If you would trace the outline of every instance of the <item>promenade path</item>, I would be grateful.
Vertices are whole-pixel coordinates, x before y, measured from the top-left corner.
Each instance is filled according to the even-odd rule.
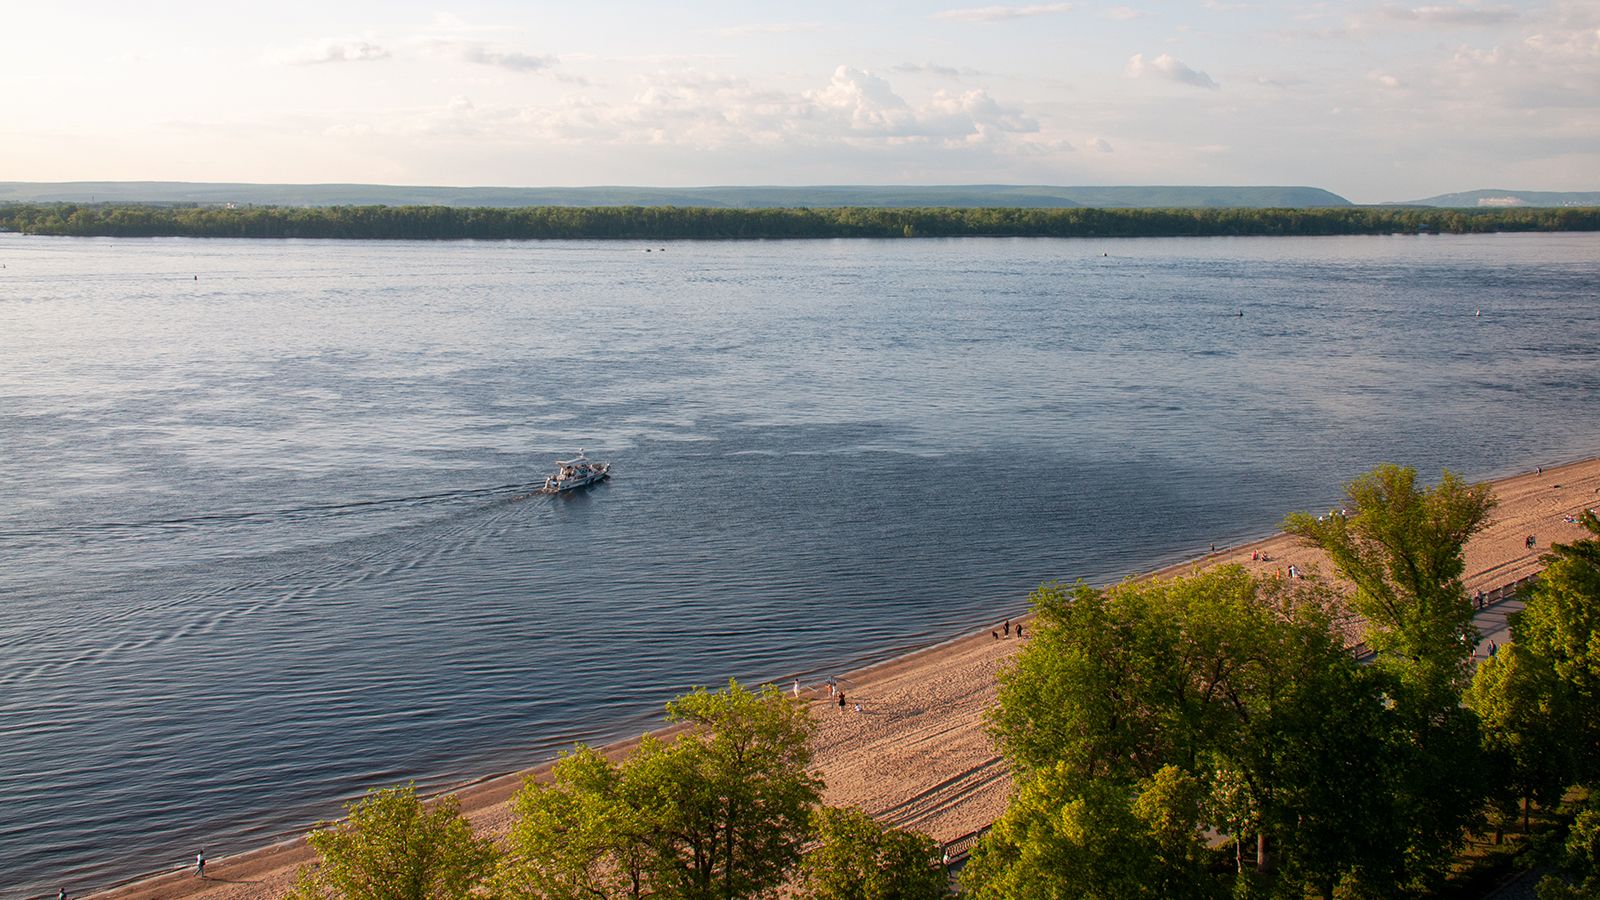
[[[841,712],[823,685],[808,689],[818,727],[814,750],[817,770],[826,782],[825,803],[856,806],[883,820],[924,832],[962,852],[970,836],[994,820],[1004,809],[1011,787],[1009,774],[985,731],[985,714],[996,702],[996,675],[1022,643],[1013,635],[994,638],[988,625],[976,633],[840,678],[849,705]],[[1549,543],[1576,540],[1586,533],[1565,519],[1600,502],[1600,458],[1505,478],[1493,483],[1499,503],[1490,526],[1472,540],[1466,549],[1467,592],[1494,592],[1537,572]],[[206,880],[180,870],[194,849],[174,846],[167,871],[95,896],[125,900],[202,896],[217,900],[283,896],[297,869],[311,858],[298,835],[276,845],[208,862]],[[1279,534],[1253,543],[1219,550],[1155,573],[1166,577],[1213,564],[1237,563],[1259,574],[1282,574],[1290,564],[1313,575],[1330,571],[1326,560],[1291,536]],[[481,781],[457,791],[465,814],[481,834],[502,835],[510,825],[508,802],[525,777],[546,774],[548,765]],[[1485,638],[1504,644],[1504,616],[1519,603],[1508,599],[1476,614]],[[606,749],[619,755],[628,749],[626,742]],[[1525,546],[1528,535],[1535,535],[1535,547]]]

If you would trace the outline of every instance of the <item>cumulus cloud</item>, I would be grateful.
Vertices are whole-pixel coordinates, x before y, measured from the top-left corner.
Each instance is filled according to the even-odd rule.
[[[988,147],[1000,153],[1011,147],[1009,136],[1037,133],[1039,124],[1019,110],[1005,106],[983,90],[941,91],[914,102],[898,94],[884,77],[862,69],[840,65],[826,84],[809,91],[793,92],[759,89],[745,79],[691,70],[661,71],[641,80],[639,90],[627,101],[607,103],[590,97],[574,97],[547,107],[479,106],[459,101],[395,125],[407,132],[440,135],[492,135],[498,138],[584,146],[646,144],[706,151],[753,145],[790,149],[849,147],[864,149],[911,145],[950,148]]]
[[[1521,16],[1515,8],[1504,6],[1490,7],[1455,5],[1431,5],[1416,7],[1387,6],[1382,8],[1383,15],[1392,20],[1431,25],[1484,26],[1505,24],[1516,20]]]
[[[1086,145],[1088,148],[1101,153],[1113,153],[1113,146],[1103,138],[1097,137],[1090,140]]]
[[[1073,6],[1069,3],[1050,3],[1015,6],[990,6],[947,10],[934,14],[935,19],[971,22],[990,22],[1068,12]]]
[[[1379,72],[1374,72],[1369,75],[1370,79],[1380,86],[1387,89],[1398,89],[1404,86],[1403,82],[1397,77],[1390,74]]]
[[[848,121],[843,137],[858,138],[882,137],[953,142],[991,139],[1005,133],[1027,133],[1039,130],[1037,122],[1018,111],[1004,107],[984,90],[976,89],[958,92],[937,91],[929,101],[913,105],[896,93],[886,79],[867,71],[841,65],[835,70],[827,88],[805,93],[802,99],[820,113],[824,122],[832,120],[835,127]]]
[[[385,47],[366,40],[352,39],[326,39],[302,45],[281,55],[282,61],[296,65],[308,65],[329,63],[374,61],[388,58],[391,54]]]
[[[467,43],[458,46],[457,53],[460,59],[467,62],[498,67],[516,71],[527,72],[545,70],[554,67],[558,62],[557,57],[545,55],[535,55],[514,51],[496,50],[481,44]]]
[[[1154,77],[1211,90],[1217,90],[1221,87],[1206,73],[1191,68],[1179,60],[1168,54],[1164,54],[1152,60],[1145,60],[1142,54],[1135,54],[1128,60],[1127,73],[1132,78]]]

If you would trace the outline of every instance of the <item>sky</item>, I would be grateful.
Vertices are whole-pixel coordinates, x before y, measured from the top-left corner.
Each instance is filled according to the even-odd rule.
[[[1600,190],[1600,2],[1441,0],[1336,3],[1172,2],[696,2],[275,2],[271,4],[5,1],[0,18],[0,181],[144,180],[486,186],[912,184],[1263,184],[1321,186],[1358,202],[1404,200],[1469,189]]]

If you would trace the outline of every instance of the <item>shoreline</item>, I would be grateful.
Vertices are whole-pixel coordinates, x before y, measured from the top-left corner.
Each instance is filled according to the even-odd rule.
[[[844,690],[863,705],[862,714],[834,710],[822,685],[804,689],[818,723],[815,769],[827,782],[824,803],[858,806],[879,819],[925,832],[945,843],[965,836],[994,820],[1009,798],[1009,773],[988,741],[984,716],[994,699],[996,674],[1021,644],[1012,636],[998,637],[998,621],[852,670],[839,677]],[[1496,589],[1542,569],[1539,559],[1552,542],[1572,541],[1584,532],[1561,518],[1600,504],[1600,455],[1488,480],[1500,502],[1488,527],[1468,544],[1464,585],[1469,592]],[[299,866],[313,859],[300,830],[261,846],[208,861],[208,879],[194,879],[191,864],[157,869],[94,891],[92,896],[145,900],[199,894],[220,898],[281,897]],[[1308,572],[1328,571],[1327,561],[1292,536],[1278,532],[1259,539],[1225,547],[1127,578],[1169,577],[1212,565],[1238,563],[1258,575],[1273,574],[1291,563]],[[530,767],[482,776],[429,794],[455,794],[477,833],[500,837],[512,823],[509,801],[527,777],[548,777],[554,759]],[[614,758],[630,751],[640,741],[637,735],[597,748]],[[659,737],[679,730],[676,726],[649,731]],[[1529,533],[1538,538],[1532,551],[1522,544]],[[1027,613],[1011,621],[1028,622]]]

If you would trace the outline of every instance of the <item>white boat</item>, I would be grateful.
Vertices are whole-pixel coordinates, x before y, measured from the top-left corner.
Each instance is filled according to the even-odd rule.
[[[547,477],[542,490],[548,493],[561,493],[585,487],[606,479],[609,474],[610,463],[591,462],[580,448],[579,454],[571,460],[556,460],[557,472]]]

